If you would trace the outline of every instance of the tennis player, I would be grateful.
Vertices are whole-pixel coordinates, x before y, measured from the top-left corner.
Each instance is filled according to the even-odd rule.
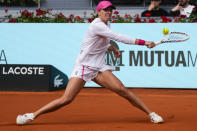
[[[116,93],[126,99],[132,104],[139,109],[146,113],[150,119],[154,123],[162,123],[163,119],[159,115],[152,111],[144,104],[140,98],[126,88],[122,83],[116,76],[111,73],[114,71],[114,67],[105,64],[105,55],[106,51],[113,51],[115,57],[120,57],[120,53],[117,48],[114,47],[109,44],[110,39],[127,44],[132,44],[144,46],[145,44],[149,48],[153,48],[155,45],[155,43],[142,40],[143,39],[136,39],[129,36],[123,35],[115,32],[110,29],[110,25],[109,21],[110,21],[112,14],[112,10],[116,8],[111,2],[107,1],[101,1],[97,6],[98,18],[94,19],[90,25],[83,40],[81,48],[73,69],[70,79],[65,90],[65,93],[60,97],[32,113],[27,113],[23,115],[18,115],[15,122],[19,125],[23,125],[34,120],[34,119],[43,114],[55,111],[60,108],[65,106],[69,104],[73,101],[76,96],[84,86],[86,82],[93,81],[101,86],[106,88]]]

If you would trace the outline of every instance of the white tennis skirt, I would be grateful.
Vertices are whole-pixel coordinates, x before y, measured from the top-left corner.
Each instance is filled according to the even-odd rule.
[[[99,72],[103,72],[107,70],[114,71],[115,69],[114,67],[107,65],[102,66],[104,67],[98,68],[92,67],[84,65],[75,65],[71,74],[71,77],[69,78],[75,77],[83,79],[84,81],[89,82],[97,76]]]

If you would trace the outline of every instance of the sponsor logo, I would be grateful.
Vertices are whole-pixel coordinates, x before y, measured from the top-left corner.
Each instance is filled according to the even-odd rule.
[[[120,71],[120,67],[125,66],[125,64],[123,60],[124,57],[122,56],[126,53],[128,53],[129,58],[128,59],[129,65],[127,66],[134,67],[143,67],[141,66],[148,67],[156,67],[154,66],[160,67],[164,67],[162,66],[169,67],[196,67],[197,59],[197,52],[185,51],[180,51],[182,50],[177,51],[163,50],[165,51],[158,50],[152,51],[148,50],[138,51],[131,50],[128,52],[126,52],[122,50],[120,50],[120,58],[116,58],[112,52],[107,52],[105,57],[105,61],[107,65],[115,66],[116,67],[116,71]],[[114,42],[110,44],[112,45],[119,49],[118,45]]]
[[[60,85],[63,85],[63,79],[60,79],[60,75],[57,75],[54,79],[54,87],[59,88]]]
[[[130,51],[129,54],[129,66],[145,66],[149,67],[154,66],[162,67],[160,66],[173,67],[190,67],[190,66],[194,67],[196,66],[197,58],[197,52],[196,54],[191,52],[192,51]]]
[[[15,67],[4,67],[3,65],[1,72],[2,70],[1,74],[6,75],[44,75],[44,67],[17,67],[19,66]]]
[[[107,53],[106,51],[105,59],[105,63],[108,65],[115,66],[116,71],[120,71],[120,67],[123,66],[124,66],[122,59],[123,53],[124,51],[119,50],[120,52],[120,58],[116,58],[113,53],[108,51]],[[118,44],[114,41],[110,40],[110,44],[113,46],[114,46],[118,49],[119,49]]]
[[[5,51],[3,49],[0,53],[0,64],[7,64],[7,59],[6,58]]]

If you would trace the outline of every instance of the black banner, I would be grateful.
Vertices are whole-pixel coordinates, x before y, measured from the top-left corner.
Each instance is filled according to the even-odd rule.
[[[67,83],[68,81],[68,77],[62,72],[58,70],[58,69],[51,65],[30,65],[4,64],[0,64],[0,90],[3,91],[50,91],[62,89],[66,88]]]

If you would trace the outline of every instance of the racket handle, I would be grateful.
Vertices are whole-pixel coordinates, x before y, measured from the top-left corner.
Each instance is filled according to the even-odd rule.
[[[154,43],[157,45],[161,44],[161,41],[158,41]]]

